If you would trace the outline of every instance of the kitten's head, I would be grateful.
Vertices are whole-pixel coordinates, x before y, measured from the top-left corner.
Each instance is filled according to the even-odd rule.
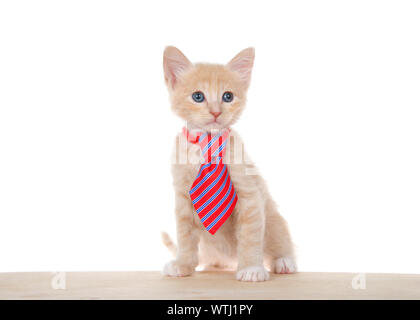
[[[254,58],[254,49],[250,48],[243,50],[226,65],[208,64],[193,64],[185,57],[181,51],[174,47],[167,47],[164,52],[163,62],[165,79],[170,95],[171,105],[175,113],[188,122],[189,127],[206,131],[219,130],[231,126],[238,118],[245,106],[247,89],[249,85]]]

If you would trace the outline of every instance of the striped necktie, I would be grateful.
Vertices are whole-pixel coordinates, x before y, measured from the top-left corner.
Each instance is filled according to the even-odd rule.
[[[223,163],[223,158],[227,141],[230,131],[229,129],[224,129],[215,135],[203,132],[191,135],[184,127],[183,132],[189,142],[199,145],[204,158],[204,162],[201,166],[194,182],[189,192],[192,203],[201,221],[208,232],[214,234],[218,230],[231,214],[237,202],[237,195],[235,191],[229,175],[227,165]]]

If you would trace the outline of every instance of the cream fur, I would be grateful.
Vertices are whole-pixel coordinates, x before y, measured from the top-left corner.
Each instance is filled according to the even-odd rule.
[[[167,235],[163,235],[164,242],[172,251],[176,251],[176,258],[165,266],[163,274],[171,276],[186,276],[192,274],[199,263],[209,267],[229,268],[237,266],[237,279],[243,281],[263,281],[268,279],[268,274],[264,266],[264,261],[271,266],[273,272],[282,273],[296,272],[296,266],[293,246],[286,221],[280,215],[263,179],[245,152],[242,157],[243,142],[236,131],[232,130],[227,146],[227,150],[224,160],[228,165],[229,173],[238,197],[238,202],[233,213],[213,236],[205,230],[192,205],[188,192],[200,167],[201,155],[199,146],[188,142],[183,134],[178,135],[175,143],[172,170],[174,184],[176,205],[175,209],[178,247],[174,245]],[[221,65],[204,64],[192,65],[179,50],[173,47],[169,47],[165,50],[164,59],[165,78],[167,83],[173,111],[187,121],[189,128],[207,131],[229,127],[236,121],[244,108],[254,57],[254,51],[251,47],[241,52],[225,66]],[[193,102],[190,95],[198,89],[206,95],[206,101],[200,104]],[[225,103],[220,99],[224,91],[232,91],[235,98],[231,103]],[[211,123],[213,118],[209,111],[222,112],[217,123]]]

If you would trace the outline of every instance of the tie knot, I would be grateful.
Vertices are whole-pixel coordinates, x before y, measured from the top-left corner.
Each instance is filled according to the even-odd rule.
[[[213,133],[201,132],[196,134],[194,138],[190,136],[187,130],[184,130],[184,134],[186,135],[189,142],[196,143],[200,146],[203,157],[205,163],[217,163],[222,162],[223,157],[225,153],[227,141],[230,131],[229,129],[224,129],[214,134]]]

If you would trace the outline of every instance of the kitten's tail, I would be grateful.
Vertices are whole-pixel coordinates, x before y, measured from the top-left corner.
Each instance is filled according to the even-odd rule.
[[[173,255],[174,256],[176,256],[177,251],[177,247],[175,243],[172,240],[168,233],[167,233],[163,231],[162,230],[161,235],[162,241],[163,243],[169,250]]]

